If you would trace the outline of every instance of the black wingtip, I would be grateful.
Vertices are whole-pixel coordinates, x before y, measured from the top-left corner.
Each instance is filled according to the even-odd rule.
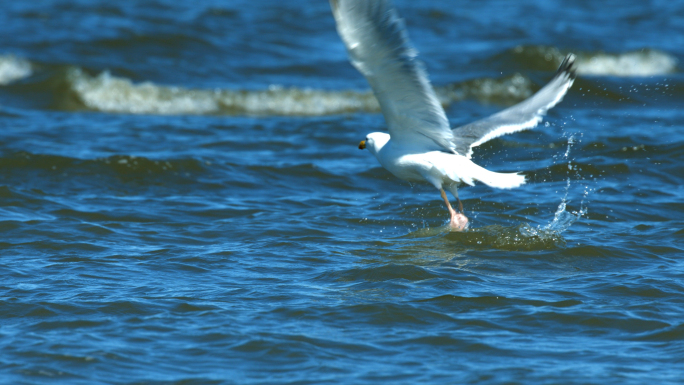
[[[560,66],[558,70],[558,74],[567,74],[573,81],[576,77],[576,68],[575,63],[576,55],[570,53],[565,57]]]

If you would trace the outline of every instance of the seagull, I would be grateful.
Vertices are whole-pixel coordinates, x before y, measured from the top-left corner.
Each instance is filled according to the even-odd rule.
[[[347,49],[351,63],[368,81],[381,108],[389,133],[373,132],[360,142],[359,149],[368,149],[384,168],[397,177],[408,182],[429,183],[439,191],[450,215],[450,227],[458,231],[466,230],[468,223],[458,193],[458,186],[463,184],[472,185],[477,181],[494,188],[507,189],[519,187],[525,183],[525,177],[518,173],[500,173],[489,171],[471,161],[473,148],[500,136],[533,128],[538,125],[547,111],[561,101],[575,79],[574,54],[567,55],[552,80],[531,97],[513,106],[488,117],[454,129],[450,127],[445,112],[430,83],[424,65],[417,58],[417,52],[410,42],[403,20],[389,0],[329,0],[338,32]],[[458,211],[453,209],[445,191],[449,191],[456,200]]]

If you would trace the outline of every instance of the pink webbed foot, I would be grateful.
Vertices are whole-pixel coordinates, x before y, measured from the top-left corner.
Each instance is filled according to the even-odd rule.
[[[457,199],[459,207],[460,212],[456,212],[452,207],[448,199],[444,190],[440,189],[441,195],[450,214],[450,226],[453,230],[458,231],[462,231],[466,229],[468,225],[468,219],[463,213],[463,207],[461,201]]]
[[[463,214],[454,212],[451,216],[450,224],[449,224],[452,229],[456,231],[464,231],[468,226],[468,222],[469,224],[468,218]]]

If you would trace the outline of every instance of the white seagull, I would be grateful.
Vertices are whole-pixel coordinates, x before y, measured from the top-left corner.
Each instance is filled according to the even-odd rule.
[[[383,167],[399,178],[411,182],[427,182],[439,190],[450,214],[450,226],[457,230],[463,230],[469,225],[456,189],[462,182],[472,186],[477,180],[491,187],[506,189],[518,187],[525,183],[525,177],[517,173],[495,173],[477,165],[470,160],[473,148],[499,136],[533,128],[538,125],[547,111],[561,101],[575,79],[574,55],[568,55],[551,81],[531,97],[520,103],[488,117],[454,129],[450,127],[445,113],[430,83],[423,65],[416,57],[417,52],[410,43],[403,21],[388,0],[330,0],[338,32],[345,44],[354,67],[366,77],[379,103],[390,133],[378,132],[370,133],[359,145],[359,149],[368,149]],[[444,190],[452,192],[458,205],[459,213],[453,209]]]

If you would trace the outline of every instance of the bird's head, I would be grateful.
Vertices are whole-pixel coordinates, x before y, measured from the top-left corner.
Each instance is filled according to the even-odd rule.
[[[365,139],[360,142],[358,148],[362,150],[367,149],[375,155],[389,140],[390,138],[389,134],[380,132],[375,132],[367,135]]]

